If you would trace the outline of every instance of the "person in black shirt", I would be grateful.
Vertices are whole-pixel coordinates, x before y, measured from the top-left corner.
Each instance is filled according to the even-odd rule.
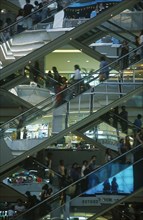
[[[122,132],[128,134],[128,112],[126,111],[126,107],[124,106],[121,107],[122,110],[119,115],[120,119],[119,118],[121,127]]]
[[[121,61],[121,68],[122,70],[126,69],[129,65],[129,57],[128,52],[129,54],[129,48],[128,43],[125,39],[122,43],[121,48],[121,52],[120,56],[122,57],[123,56],[122,60]]]
[[[32,18],[33,17],[29,16],[32,12],[33,9],[34,11],[34,7],[31,3],[30,5],[30,0],[26,0],[26,4],[25,4],[23,9],[24,11],[25,22],[24,27],[27,29],[32,29],[33,21],[32,23]]]

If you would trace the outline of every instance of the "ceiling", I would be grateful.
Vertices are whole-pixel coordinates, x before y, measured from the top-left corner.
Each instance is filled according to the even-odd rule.
[[[90,57],[81,51],[76,49],[76,48],[71,47],[65,48],[67,49],[62,48],[51,53],[46,56],[45,57],[45,71],[51,70],[52,68],[52,66],[56,66],[60,73],[73,73],[74,71],[74,65],[77,64],[80,66],[81,70],[86,69],[88,73],[91,69],[95,70],[99,69],[99,62],[91,57]]]

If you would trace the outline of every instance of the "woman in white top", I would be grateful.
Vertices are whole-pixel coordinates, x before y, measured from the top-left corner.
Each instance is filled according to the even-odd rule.
[[[84,160],[81,168],[81,177],[85,176],[84,170],[85,172],[85,170],[88,166],[88,161],[86,160]]]
[[[81,73],[79,65],[74,65],[74,70],[75,70],[73,79],[74,79],[75,86],[74,90],[75,88],[75,95],[76,95],[80,94],[80,90],[81,84],[79,81],[80,81],[82,77],[81,78]]]

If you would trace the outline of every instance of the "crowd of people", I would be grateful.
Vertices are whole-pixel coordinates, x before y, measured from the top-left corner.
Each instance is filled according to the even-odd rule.
[[[44,76],[41,75],[41,71],[40,70],[38,61],[36,61],[33,68],[30,69],[31,73],[32,73],[34,82],[36,82],[39,87],[40,87],[39,83],[39,79],[42,79],[46,86],[46,88],[47,88],[56,94],[56,100],[55,106],[58,106],[68,101],[73,97],[78,95],[84,91],[88,88],[90,88],[90,86],[87,82],[86,84],[84,83],[82,73],[79,65],[75,64],[74,66],[73,75],[69,80],[64,76],[61,76],[56,66],[53,66],[51,70]],[[70,86],[74,84],[74,86]]]
[[[109,111],[103,115],[102,114],[101,119],[109,124],[118,130],[121,130],[122,133],[127,134],[128,134],[130,128],[133,132],[132,133],[133,138],[140,129],[141,129],[142,125],[142,115],[139,113],[134,120],[133,122],[129,121],[129,113],[126,106],[117,107],[119,106],[117,106]]]
[[[26,3],[23,8],[20,8],[17,15],[16,14],[15,21],[14,21],[9,17],[6,18],[6,20],[0,20],[0,29],[4,30],[3,31],[3,34],[5,38],[5,40],[9,40],[11,36],[12,36],[16,33],[20,33],[25,30],[29,30],[33,29],[34,25],[38,23],[43,21],[48,18],[52,15],[53,11],[58,11],[62,9],[62,6],[61,1],[55,1],[54,3],[50,0],[45,0],[38,2],[40,1],[34,1],[34,4],[32,4],[30,0],[25,0]],[[13,28],[13,25],[12,27],[13,22],[17,22],[16,23]]]
[[[80,66],[76,64],[74,67],[74,74],[72,79],[68,82],[67,78],[61,76],[54,65],[47,75],[47,87],[51,86],[54,90],[55,94],[57,94],[56,99],[58,105],[69,99],[74,95],[76,96],[82,92],[83,83],[81,82],[82,76]],[[78,163],[74,162],[69,170],[65,167],[63,160],[60,160],[59,163],[58,171],[61,177],[59,179],[59,187],[60,189],[64,188],[68,184],[78,180],[99,167],[96,163],[96,157],[97,156],[93,155],[90,161],[84,160],[81,166]],[[128,126],[129,128],[128,119],[128,113],[125,106],[122,106],[119,114],[117,109],[115,109],[116,115],[113,114],[113,126],[118,127],[117,123],[120,122],[121,131],[127,135],[124,139],[120,139],[119,144],[119,155],[120,155],[128,151],[132,148],[129,138],[128,133]],[[9,215],[11,218],[15,215],[20,214],[31,207],[40,202],[35,195],[31,196],[30,192],[26,192],[27,200],[24,204],[21,199],[17,199],[17,205],[9,207]],[[141,114],[138,114],[134,122],[135,127],[133,129],[134,146],[137,146],[139,144],[143,144],[143,131],[141,118],[142,118]],[[40,15],[38,11],[33,18],[29,18],[25,20],[23,25],[23,21],[19,22],[17,26],[17,31],[18,33],[25,29],[32,29],[33,22],[37,22],[41,19],[44,19],[40,16],[45,16],[44,13]],[[28,15],[34,10],[38,10],[42,6],[35,0],[35,7],[30,4],[30,0],[26,0],[26,4],[23,9],[20,9],[17,19],[19,20]],[[105,58],[106,57],[101,57],[100,69],[103,69],[99,76],[101,77],[100,81],[102,81],[109,78],[109,72],[108,63]],[[40,198],[41,202],[42,201],[52,195],[53,191],[47,184],[42,187]],[[129,52],[129,48],[128,44],[125,40],[122,45],[121,56],[125,55]],[[118,185],[115,178],[113,178],[112,187],[110,185],[110,190],[115,193],[119,192],[118,191]],[[105,153],[105,162],[112,161],[113,157],[109,149]],[[72,83],[75,83],[74,90],[71,91],[71,93],[69,92],[59,94],[65,89]],[[143,45],[143,30],[138,38],[137,36],[136,46]],[[129,63],[129,58],[130,57],[126,56],[122,63],[122,70],[128,67]],[[133,159],[133,156],[127,157],[129,156],[123,158],[122,163],[131,163]],[[32,212],[25,218],[28,220],[32,219],[36,219],[37,213]],[[45,214],[44,210],[50,211],[50,205],[46,203],[46,207],[42,206],[41,214]],[[80,193],[81,189],[79,185],[78,185],[73,189],[72,193]],[[83,181],[82,184],[83,189],[88,189],[86,188],[91,187],[93,183],[90,182],[91,185],[87,185],[87,182]],[[107,186],[109,186],[109,182],[104,182],[104,192],[107,193],[108,191]],[[39,71],[37,74],[34,70],[34,81],[38,82]],[[136,52],[137,56],[143,57],[143,47],[141,50]],[[5,26],[3,28],[11,24],[11,20],[7,18]],[[10,34],[9,30],[6,34],[6,38],[8,39]],[[106,117],[106,121],[108,118],[111,124],[111,117]],[[38,70],[38,66],[35,68]]]
[[[33,220],[39,219],[40,216],[41,218],[50,212],[51,209],[50,204],[51,203],[46,202],[41,205],[33,210],[30,211],[26,213],[27,210],[31,209],[33,207],[51,196],[53,192],[53,189],[48,184],[44,184],[41,189],[41,194],[40,192],[39,199],[35,194],[31,194],[31,192],[30,191],[26,191],[25,194],[26,198],[24,199],[20,198],[19,197],[15,203],[12,203],[8,204],[7,210],[8,219],[10,220],[14,220],[17,216],[19,220]],[[23,216],[24,211],[25,213]]]
[[[84,160],[80,164],[76,162],[67,167],[63,159],[60,160],[57,168],[58,178],[58,188],[63,189],[69,185],[82,178],[82,181],[76,184],[74,184],[65,191],[61,193],[59,198],[59,203],[64,206],[66,199],[70,199],[75,196],[80,194],[84,194],[87,190],[101,183],[102,175],[98,175],[101,173],[93,173],[86,178],[83,177],[89,174],[100,167],[101,164],[97,164],[97,156],[93,155],[89,160]],[[12,219],[12,215],[19,215],[40,202],[50,197],[54,193],[52,186],[53,182],[51,179],[50,184],[46,184],[41,188],[41,192],[38,199],[35,195],[33,195],[28,191],[26,194],[27,198],[24,202],[19,198],[14,206],[9,205],[9,210],[8,212]],[[130,141],[128,134],[124,139],[122,138],[120,139],[118,147],[118,154],[115,155],[115,152],[108,148],[106,149],[105,154],[104,162],[107,163],[111,161],[116,157],[123,154],[139,144],[143,144],[143,128],[136,127],[138,128],[135,131],[135,141],[134,146]],[[109,182],[109,178],[112,174],[113,164],[105,168],[107,178],[106,179],[103,184],[103,194],[118,194],[120,189],[116,177],[113,177],[111,183]],[[43,203],[39,208],[34,211],[29,212],[25,215],[28,220],[36,219],[39,216],[43,216],[47,214],[51,211],[51,205],[49,201]],[[127,154],[119,160],[119,164],[132,164],[134,159],[134,154]],[[46,157],[46,164],[50,170],[53,168],[53,163],[51,155]],[[140,113],[135,120],[133,124],[140,126],[142,125]],[[23,220],[23,217],[20,218]]]

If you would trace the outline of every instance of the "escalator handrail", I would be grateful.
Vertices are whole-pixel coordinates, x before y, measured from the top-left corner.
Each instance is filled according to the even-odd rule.
[[[64,90],[60,92],[55,95],[53,95],[44,100],[36,105],[29,109],[25,112],[20,114],[7,122],[1,125],[0,128],[2,128],[6,126],[6,125],[10,123],[16,119],[17,119],[22,116],[24,116],[24,114],[26,114],[35,109],[37,110],[37,107],[41,105],[47,101],[51,99],[51,97],[57,97],[55,96],[64,93],[62,92],[68,91],[68,90],[73,88],[76,85],[82,82],[84,82],[85,79],[89,79],[88,78],[93,76],[93,78],[89,81],[88,82],[88,83],[94,80],[97,80],[99,77],[99,75],[94,78],[94,74],[99,73],[103,68],[104,70],[104,67],[99,69],[93,73],[91,73],[87,76],[81,79],[80,82],[77,82],[71,85],[67,88]],[[117,60],[113,61],[105,67],[112,67],[113,64],[115,64],[121,60],[125,57],[131,55],[129,54],[133,53],[139,49],[141,49],[143,46],[143,45],[140,46],[134,49],[127,54],[123,56],[118,58]],[[116,75],[119,75],[119,73],[116,73]],[[41,74],[42,76],[42,71]],[[1,130],[0,132],[1,134]],[[53,101],[52,102],[53,104]]]
[[[35,158],[31,156],[33,161],[39,165],[46,169],[48,169],[54,172],[58,177],[62,178],[62,175],[54,170],[53,168],[48,168],[47,166],[40,162]]]
[[[138,35],[135,35],[135,34],[120,26],[110,20],[108,20],[107,23],[108,23],[115,26],[115,27],[119,28],[126,33],[127,33],[134,37],[134,38]]]
[[[30,211],[31,211],[40,205],[59,195],[63,192],[67,190],[69,187],[73,186],[91,175],[96,172],[98,172],[102,169],[108,165],[113,163],[117,161],[128,154],[141,148],[143,144],[139,144],[139,145],[126,152],[121,155],[102,165],[95,170],[91,172],[83,177],[82,177],[78,180],[65,187],[57,192],[56,192],[47,198],[45,200],[41,201],[37,204],[31,208],[27,210],[23,213],[20,215],[18,216],[21,216],[29,212]],[[139,161],[143,160],[143,158],[139,159],[138,161],[134,162],[134,164],[139,162]]]
[[[25,20],[26,19],[30,17],[38,12],[39,12],[44,9],[51,5],[52,4],[56,2],[56,0],[52,0],[49,4],[48,2],[44,4],[45,5],[40,8],[34,11],[28,15],[22,18],[17,21],[13,22],[13,23],[6,27],[1,29],[0,32],[1,33],[5,31],[10,28],[11,28],[16,25],[20,22]],[[53,17],[53,15],[50,16],[45,19],[51,18],[49,17]],[[43,22],[44,21],[40,21],[39,23]]]
[[[133,128],[140,129],[140,127],[138,127],[138,126],[133,123],[135,122],[132,122],[123,118],[119,115],[115,114],[117,113],[112,112],[111,114],[115,116],[117,120],[118,121],[117,122],[121,121],[120,120],[125,122]],[[101,120],[105,121],[104,120],[101,115]],[[105,123],[106,123],[109,124],[108,123],[106,120]],[[109,123],[110,126],[114,126],[112,125],[110,125]],[[110,111],[109,112],[110,114]],[[108,112],[107,111],[107,113],[108,113]],[[112,116],[111,117],[112,119]],[[118,118],[118,119],[117,119],[117,118]],[[119,119],[119,121],[118,120]]]
[[[118,118],[120,119],[118,120],[121,120],[125,122],[129,125],[137,129],[140,129],[140,127],[138,127],[138,126],[133,123],[135,122],[132,122],[123,118],[120,116],[114,113],[113,114]]]
[[[25,20],[26,19],[30,17],[38,12],[39,12],[44,9],[51,5],[52,4],[56,2],[56,0],[52,0],[49,4],[48,2],[44,4],[41,8],[35,10],[28,15],[22,18],[17,21],[16,21],[4,28],[0,29],[0,33],[5,31],[10,28],[16,25],[20,22]],[[68,8],[69,6],[72,2],[69,0],[69,4],[68,6],[66,1],[66,6],[61,10]],[[55,16],[53,15],[50,16],[39,22],[37,23],[41,23],[45,20],[50,19],[48,18]],[[80,0],[75,0],[74,3],[76,3],[80,2]],[[118,3],[120,3],[119,1]]]
[[[140,159],[135,162],[132,163],[131,165],[135,165],[138,164],[139,162],[143,161],[143,158]],[[70,199],[70,202],[72,202],[75,198],[78,198],[78,197],[83,195],[83,193],[80,194],[74,197],[75,197]],[[61,205],[61,206],[56,208],[56,209],[53,210],[50,213],[54,212],[56,210],[60,208],[66,204]],[[51,196],[51,198],[49,197],[48,199],[46,199],[44,201],[47,201],[50,200],[52,198],[52,196],[54,197],[54,195]],[[72,186],[73,183],[67,187],[69,187]],[[89,174],[89,175],[92,175],[92,173]],[[63,190],[62,192],[64,191],[64,189],[62,189]],[[96,171],[94,171],[95,173]],[[98,184],[96,186],[98,186]],[[86,175],[85,178],[86,178]],[[126,168],[125,168],[126,169]],[[114,176],[114,175],[113,175]],[[84,179],[84,178],[83,178]],[[67,189],[68,189],[68,188]],[[66,189],[65,189],[66,190]]]
[[[33,68],[32,69],[37,71],[40,75],[39,74],[40,78],[42,78],[45,82],[47,79],[43,76],[41,71],[36,69],[33,65],[29,64],[29,67]],[[56,84],[60,84],[60,82],[59,82],[53,78],[49,76],[48,75],[47,73],[46,77],[54,83]],[[29,71],[31,70],[27,67],[25,67],[25,70]]]

